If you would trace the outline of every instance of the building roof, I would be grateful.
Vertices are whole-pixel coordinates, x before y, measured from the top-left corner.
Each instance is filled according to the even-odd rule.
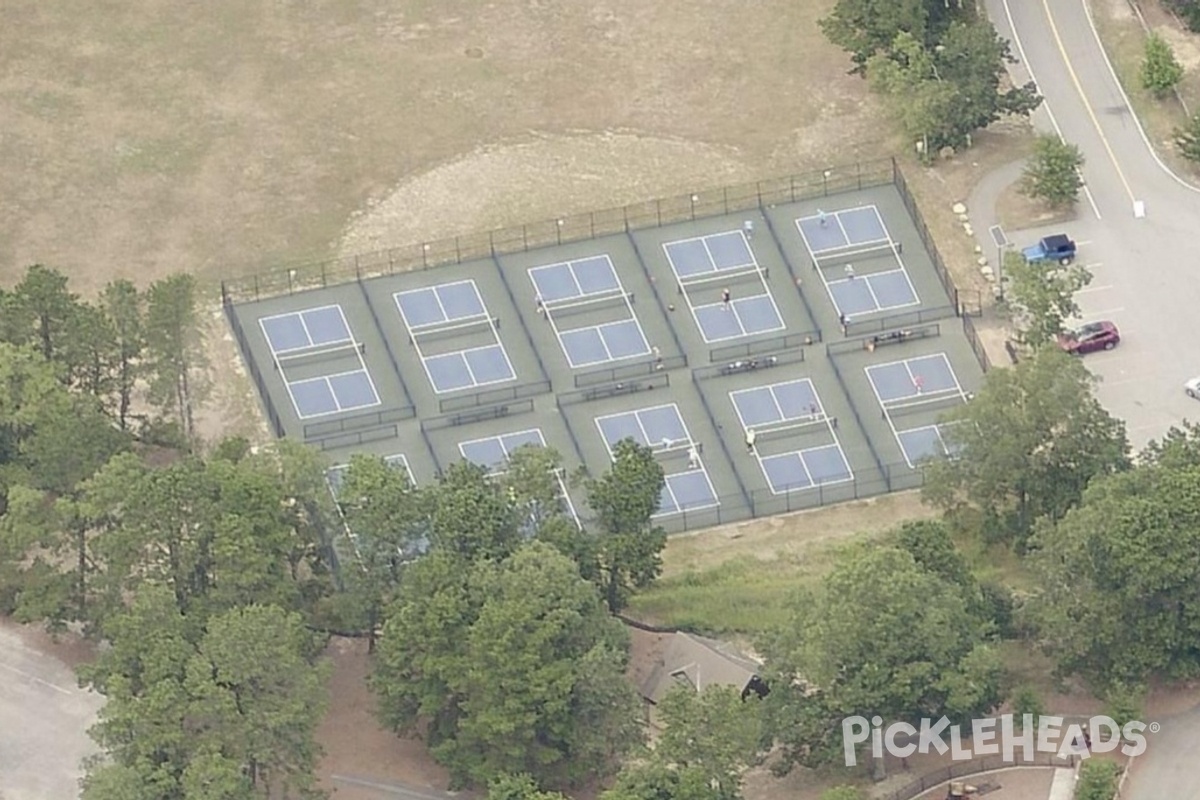
[[[751,680],[758,676],[760,664],[735,651],[729,644],[681,632],[670,637],[660,662],[656,664],[650,675],[641,687],[642,695],[653,703],[658,704],[674,686],[681,685],[700,691],[712,685],[729,685],[743,692]]]

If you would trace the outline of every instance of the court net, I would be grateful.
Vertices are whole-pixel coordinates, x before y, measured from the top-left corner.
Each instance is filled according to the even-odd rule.
[[[946,393],[915,400],[907,400],[883,406],[885,414],[893,418],[923,413],[940,413],[966,404],[966,397],[959,392],[953,390]]]
[[[886,242],[881,244],[858,248],[847,248],[823,252],[813,256],[814,265],[820,269],[841,268],[858,261],[868,260],[885,257],[892,257],[898,260],[901,252],[898,243]]]
[[[590,296],[555,302],[545,302],[542,307],[547,313],[556,318],[606,309],[626,307],[633,304],[634,298],[632,292],[621,292]]]
[[[650,443],[649,447],[656,457],[663,458],[686,457],[694,450],[697,456],[701,453],[702,449],[700,444],[689,439],[680,439],[674,440],[664,439]]]
[[[836,428],[837,420],[822,413],[812,416],[777,424],[770,427],[758,428],[752,427],[755,442],[770,441],[793,437],[799,437],[815,433],[826,431],[831,427]]]
[[[299,367],[346,358],[358,358],[365,350],[365,346],[361,343],[349,343],[292,354],[275,356],[277,369]]]
[[[498,321],[486,317],[474,320],[450,324],[443,326],[425,329],[419,329],[411,332],[412,339],[422,341],[429,341],[473,335],[479,333],[488,333]]]
[[[754,267],[736,269],[713,274],[705,273],[703,276],[683,279],[678,282],[679,289],[684,292],[690,292],[700,288],[716,287],[726,285],[743,285],[747,283],[760,283],[765,285],[766,279],[770,276],[766,268]]]

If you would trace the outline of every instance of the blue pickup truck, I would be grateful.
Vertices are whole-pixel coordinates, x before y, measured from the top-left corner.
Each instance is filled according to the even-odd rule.
[[[1075,259],[1077,250],[1076,243],[1065,234],[1057,234],[1042,238],[1039,242],[1032,246],[1024,249],[1022,253],[1027,262],[1032,264],[1050,262],[1056,262],[1062,265],[1068,265]]]

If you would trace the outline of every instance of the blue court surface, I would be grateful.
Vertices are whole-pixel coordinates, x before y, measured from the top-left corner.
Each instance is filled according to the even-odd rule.
[[[467,280],[395,293],[393,296],[403,320],[410,333],[424,329],[486,317],[486,308],[474,282]]]
[[[435,393],[441,394],[477,388],[515,380],[516,374],[496,328],[496,321],[491,317],[474,281],[466,280],[395,293],[393,297]],[[422,350],[422,344],[437,339],[480,336],[491,338],[492,343],[431,355]]]
[[[744,430],[773,427],[783,423],[821,419],[824,413],[815,389],[810,379],[805,378],[792,381],[749,388],[730,392],[730,398]]]
[[[886,408],[898,402],[929,395],[943,395],[947,393],[965,395],[946,354],[935,354],[865,367],[866,373],[881,407]]]
[[[703,279],[724,272],[757,269],[757,264],[743,231],[736,230],[671,242],[663,245],[669,262],[678,281],[685,286],[690,280]]]
[[[815,256],[858,247],[890,242],[890,237],[876,206],[870,205],[828,212],[823,212],[796,220],[797,227],[811,254]]]
[[[709,344],[737,338],[775,332],[786,328],[773,296],[764,284],[764,293],[747,297],[733,297],[727,306],[723,300],[702,305],[693,305],[691,295],[686,296],[695,320],[705,342]]]
[[[766,281],[766,273],[758,265],[743,231],[737,230],[671,242],[663,245],[670,265],[703,339],[708,344],[783,330],[786,326]],[[708,302],[696,302],[701,293],[712,299]],[[722,293],[729,290],[730,302],[726,303]]]
[[[699,455],[700,445],[694,442],[676,404],[670,404],[595,418],[597,427],[611,455],[617,443],[629,438],[660,453],[685,452],[689,461],[685,470],[667,473],[656,517],[714,507],[720,505],[715,489]]]
[[[259,322],[298,418],[303,420],[376,406],[381,403],[363,358],[362,346],[355,341],[340,305],[332,305],[262,318]],[[322,375],[310,376],[316,365],[330,362],[329,371]],[[302,367],[307,377],[294,379],[288,373]]]
[[[866,372],[888,423],[909,467],[914,467],[927,458],[953,456],[953,449],[944,435],[945,425],[939,424],[904,429],[896,423],[903,415],[919,413],[928,414],[965,404],[970,397],[962,388],[945,353],[938,354],[867,367]]]
[[[429,379],[436,393],[440,394],[485,386],[515,380],[515,371],[502,344],[498,340],[495,344],[432,356],[421,356]]]
[[[760,464],[772,494],[781,494],[851,481],[854,477],[844,452],[838,442],[832,444],[759,458]]]
[[[348,343],[353,341],[347,321],[340,305],[331,305],[261,318],[259,322],[273,354],[278,356],[291,352]]]
[[[349,469],[349,464],[341,464],[329,468],[326,472],[326,478],[335,498],[337,498]],[[401,453],[384,457],[384,462],[391,467],[402,470],[411,485],[416,485],[406,457]]]
[[[571,367],[575,369],[637,357],[649,355],[652,350],[637,318],[632,318],[608,323],[569,330],[554,329],[564,353]]]
[[[942,434],[947,427],[942,424],[921,427],[907,430],[896,430],[895,435],[909,466],[914,467],[927,459],[953,457],[957,448]]]
[[[534,287],[536,297],[547,307],[551,308],[557,303],[568,302],[590,296],[622,294],[622,286],[610,258],[606,254],[572,261],[531,268],[528,272]]]
[[[853,480],[852,470],[836,436],[831,421],[827,418],[813,383],[808,378],[729,392],[730,398],[744,430],[773,438],[784,435],[795,437],[808,433],[826,435],[833,439],[832,443],[763,457],[756,448],[755,453],[772,494],[779,494]]]
[[[536,428],[528,430],[477,439],[459,444],[459,449],[464,459],[486,469],[490,475],[499,475],[505,472],[511,454],[526,444],[545,448],[546,444],[541,430]]]
[[[837,312],[848,318],[860,315],[920,305],[920,300],[906,270],[902,267],[894,270],[845,278],[825,282]]]
[[[302,420],[378,406],[381,402],[367,369],[363,368],[347,372],[296,381],[285,380],[285,384],[295,407],[298,418]]]
[[[634,310],[633,297],[626,293],[608,255],[601,255],[573,261],[530,268],[528,272],[535,291],[536,301],[549,322],[571,368],[576,369],[650,355],[652,350]],[[621,318],[598,324],[570,328],[565,321],[572,315],[583,313],[599,313],[616,308]]]

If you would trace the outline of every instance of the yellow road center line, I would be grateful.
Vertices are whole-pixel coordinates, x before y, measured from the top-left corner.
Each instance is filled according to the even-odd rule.
[[[1088,100],[1067,52],[1052,14],[1049,0],[1043,0],[1044,9],[1053,35],[1068,72],[1084,106],[1095,127],[1125,189],[1131,201],[1136,203],[1136,198],[1092,107]],[[1129,113],[1134,113],[1131,108]]]

